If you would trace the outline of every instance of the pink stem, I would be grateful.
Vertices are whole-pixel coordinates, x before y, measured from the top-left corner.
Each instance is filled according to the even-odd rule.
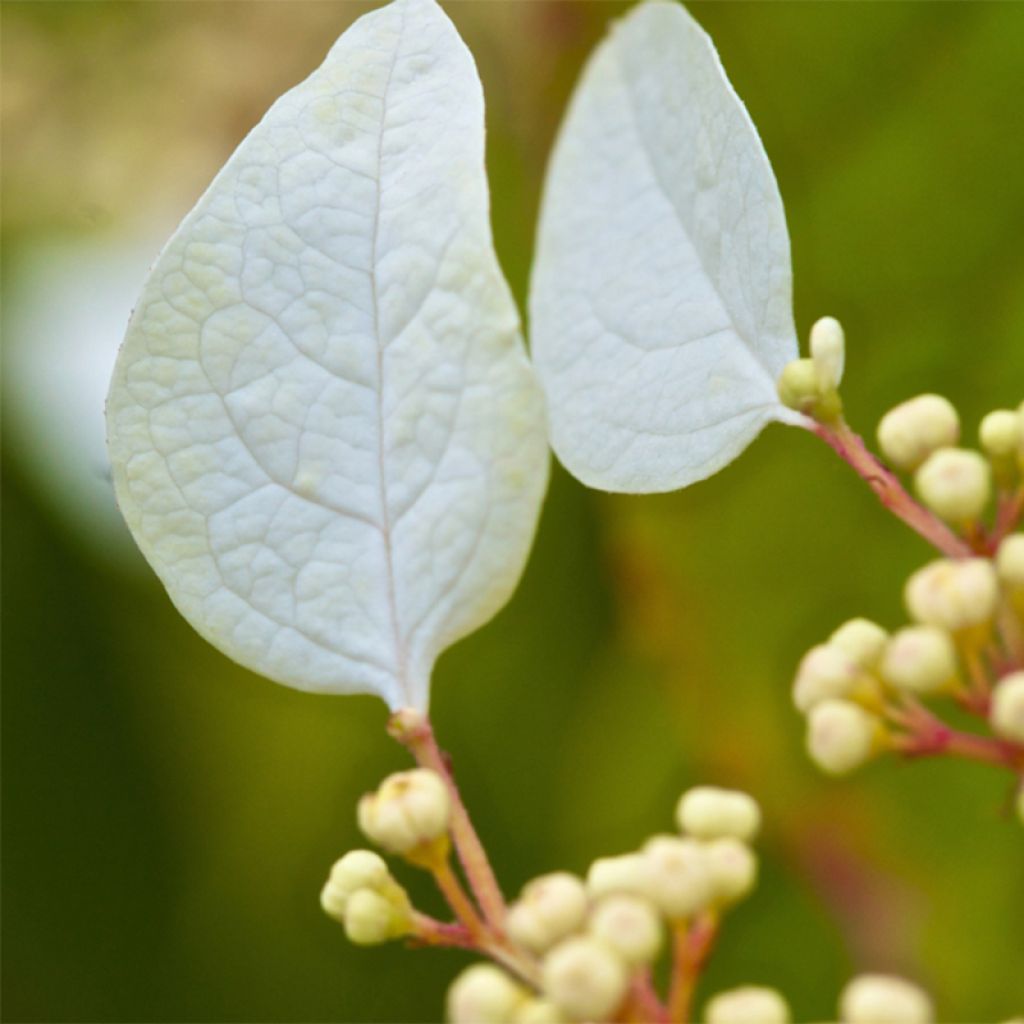
[[[667,1010],[661,1003],[654,989],[650,968],[642,968],[636,972],[632,980],[629,1001],[629,1008],[633,1014],[629,1019],[638,1021],[644,1024],[669,1024],[670,1019]]]
[[[882,504],[941,552],[949,557],[958,558],[970,557],[973,553],[971,547],[937,517],[919,504],[911,497],[894,474],[868,450],[862,439],[844,423],[834,426],[814,421],[808,428],[822,439],[868,483]]]
[[[1018,525],[1024,512],[1024,485],[1020,485],[1015,493],[1002,492],[999,497],[995,524],[988,540],[988,553],[992,554],[997,550],[1001,541]]]
[[[948,754],[986,763],[1001,765],[1019,773],[1024,771],[1024,749],[1014,744],[994,738],[975,735],[954,729],[922,706],[914,705],[902,718],[902,724],[909,730],[906,734],[893,736],[890,741],[893,748],[910,757],[934,756]]]
[[[427,946],[450,947],[471,949],[476,948],[476,942],[468,929],[464,925],[444,922],[414,910],[413,915],[413,933],[410,940],[417,944]]]
[[[712,911],[706,911],[697,917],[689,929],[681,922],[675,927],[671,977],[668,1004],[669,1021],[687,1024],[692,1020],[694,998],[700,975],[710,957],[718,932],[718,918]]]

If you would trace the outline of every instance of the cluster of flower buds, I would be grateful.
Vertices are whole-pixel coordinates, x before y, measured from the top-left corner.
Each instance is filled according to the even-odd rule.
[[[777,391],[781,402],[788,407],[826,423],[837,422],[843,413],[839,390],[845,363],[845,336],[840,323],[832,317],[824,317],[815,322],[810,333],[810,357],[793,360],[785,366],[777,382]]]
[[[904,601],[912,622],[890,634],[880,626],[861,617],[843,624],[826,642],[811,649],[800,662],[793,685],[794,704],[807,719],[807,745],[810,756],[825,772],[839,775],[853,770],[881,751],[893,748],[917,755],[950,751],[1002,762],[1019,776],[1024,772],[1024,672],[1020,667],[1019,637],[1024,635],[1024,534],[1006,536],[992,558],[938,559],[913,573],[904,588]],[[923,701],[945,698],[984,718],[990,735],[959,734],[923,707]]]
[[[679,943],[716,929],[722,912],[750,892],[757,878],[757,860],[749,845],[761,824],[758,804],[745,793],[703,786],[684,793],[676,811],[681,834],[654,835],[638,851],[594,861],[584,879],[561,871],[530,880],[509,910],[506,925],[509,940],[536,958],[539,968],[535,986],[529,986],[497,966],[476,964],[459,975],[450,987],[447,1005],[451,1024],[528,1024],[532,1022],[607,1021],[617,1018],[640,975],[645,978],[664,947],[667,931]]]

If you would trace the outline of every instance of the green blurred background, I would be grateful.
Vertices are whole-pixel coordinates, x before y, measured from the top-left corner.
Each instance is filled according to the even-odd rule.
[[[303,696],[249,675],[204,644],[177,615],[112,516],[99,443],[101,381],[147,262],[222,162],[274,98],[309,72],[362,6],[339,2],[31,3],[3,3],[4,549],[3,876],[4,1018],[13,1021],[437,1021],[446,985],[465,958],[452,952],[353,949],[318,909],[317,893],[332,860],[358,842],[353,802],[407,758],[384,734],[386,710],[376,699]],[[802,754],[802,723],[788,703],[791,672],[802,652],[854,613],[900,625],[900,582],[929,554],[818,441],[774,427],[725,473],[684,493],[648,498],[596,495],[556,471],[532,559],[517,596],[495,621],[442,658],[434,681],[434,720],[507,891],[553,867],[575,870],[669,827],[677,793],[697,781],[740,786],[756,794],[767,814],[760,890],[730,918],[703,992],[748,981],[779,986],[801,1020],[830,1017],[842,981],[863,968],[906,972],[934,992],[944,1021],[991,1021],[1024,1012],[1024,836],[1008,811],[1008,781],[984,765],[882,762],[844,782],[822,779]],[[971,434],[984,411],[1020,401],[1024,387],[1024,4],[723,3],[695,6],[759,128],[780,180],[793,240],[798,328],[831,313],[848,328],[847,407],[864,432],[896,401],[928,389],[951,397]],[[544,158],[581,61],[622,4],[538,2],[447,4],[478,60],[489,103],[489,162],[498,250],[520,300],[524,299]],[[425,908],[441,909],[429,885],[402,871]]]

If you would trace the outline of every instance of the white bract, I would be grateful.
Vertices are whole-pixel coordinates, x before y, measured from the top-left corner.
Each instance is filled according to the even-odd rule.
[[[655,2],[640,5],[616,25],[589,60],[560,131],[546,181],[530,298],[532,352],[547,396],[553,449],[568,469],[588,485],[612,491],[655,492],[679,488],[710,475],[735,458],[769,421],[806,422],[779,402],[775,383],[785,365],[798,356],[792,315],[789,241],[778,187],[753,123],[726,78],[710,38],[677,3]]]
[[[356,21],[307,80],[280,98],[240,146],[162,252],[141,295],[116,366],[108,403],[109,444],[119,502],[133,533],[181,612],[204,636],[237,661],[282,683],[309,691],[377,693],[392,707],[427,708],[431,668],[440,651],[490,618],[514,589],[527,555],[546,482],[547,460],[542,400],[522,345],[517,314],[493,248],[484,165],[483,97],[474,62],[451,23],[433,0],[399,0]]]

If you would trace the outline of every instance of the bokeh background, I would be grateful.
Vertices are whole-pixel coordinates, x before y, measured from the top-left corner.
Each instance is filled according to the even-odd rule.
[[[103,463],[100,402],[115,347],[147,263],[226,157],[276,96],[306,75],[362,7],[346,2],[49,3],[3,2],[4,575],[3,860],[4,1019],[16,1021],[436,1021],[460,953],[352,948],[318,909],[317,894],[331,860],[358,842],[354,801],[407,758],[384,734],[385,707],[375,699],[303,696],[249,675],[203,643],[177,615],[118,524]],[[516,597],[494,622],[443,657],[434,680],[434,720],[507,890],[558,866],[582,872],[594,856],[628,850],[651,832],[668,828],[677,793],[697,781],[739,786],[755,793],[766,811],[761,887],[731,918],[703,991],[750,981],[781,987],[801,1020],[829,1018],[841,983],[857,969],[902,971],[933,991],[945,1021],[996,1021],[1024,1010],[1024,834],[1009,812],[1008,781],[984,765],[882,762],[844,782],[822,779],[802,754],[802,723],[788,703],[791,672],[802,652],[854,613],[900,625],[900,583],[929,554],[818,441],[774,427],[721,476],[679,494],[642,498],[593,494],[556,471],[530,565]],[[695,3],[760,131],[780,180],[793,240],[799,332],[824,313],[840,317],[849,337],[846,400],[853,423],[868,432],[892,403],[928,389],[950,396],[971,433],[985,411],[1020,401],[1024,383],[1024,4]],[[523,301],[545,157],[579,65],[622,4],[496,1],[446,5],[477,57],[489,102],[489,161],[498,252]],[[441,909],[424,880],[401,872],[426,908]]]

